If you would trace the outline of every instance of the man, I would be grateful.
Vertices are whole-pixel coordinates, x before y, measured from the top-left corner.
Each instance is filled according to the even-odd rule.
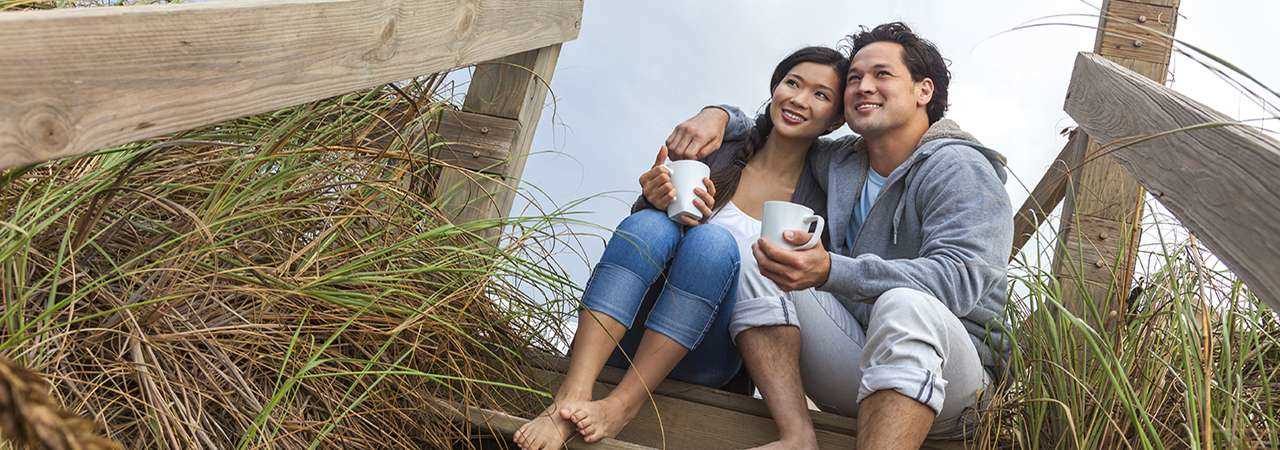
[[[988,386],[1006,352],[1004,319],[1007,262],[1012,242],[1012,211],[1006,191],[1003,158],[944,118],[950,75],[938,50],[901,23],[889,23],[852,35],[853,51],[843,98],[845,120],[857,136],[822,142],[809,153],[811,171],[826,194],[827,240],[811,250],[795,251],[761,240],[752,247],[760,273],[776,286],[738,300],[732,333],[746,364],[778,424],[781,440],[769,446],[781,448],[814,448],[816,439],[803,396],[806,392],[822,408],[857,416],[859,449],[918,448],[927,437],[960,437],[980,392]],[[694,158],[717,148],[724,132],[734,139],[745,134],[752,122],[734,107],[709,107],[677,128],[667,142],[676,157]],[[796,231],[787,238],[794,244],[806,243],[809,234]]]

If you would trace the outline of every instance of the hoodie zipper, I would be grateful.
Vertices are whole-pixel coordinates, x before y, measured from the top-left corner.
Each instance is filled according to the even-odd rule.
[[[881,202],[885,193],[891,189],[900,180],[904,181],[909,177],[910,172],[919,161],[917,158],[911,158],[909,166],[904,169],[905,171],[902,176],[890,182],[887,178],[886,183],[868,211],[865,217],[870,218],[874,210]],[[900,196],[899,201],[893,217],[891,232],[891,238],[892,244],[896,246],[898,243],[898,230],[904,202]],[[849,250],[851,254],[854,253],[854,249],[864,231],[866,223],[864,218],[864,222],[855,235]],[[864,187],[860,185],[855,198],[855,206],[860,201],[861,193]],[[870,165],[869,156],[868,154],[866,169],[867,171],[874,170]],[[867,182],[868,175],[866,171],[863,174],[863,185]],[[905,187],[903,194],[905,196]],[[890,177],[894,174],[891,172]]]

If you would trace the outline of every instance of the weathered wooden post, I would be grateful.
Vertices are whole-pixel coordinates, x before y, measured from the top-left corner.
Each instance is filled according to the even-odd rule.
[[[1126,308],[1126,298],[1132,278],[1139,240],[1145,191],[1112,157],[1098,155],[1099,145],[1087,136],[1074,136],[1015,217],[1015,254],[1047,216],[1065,197],[1058,244],[1052,270],[1062,289],[1062,301],[1069,309],[1091,321],[1109,322],[1108,318],[1118,318]],[[1106,0],[1102,7],[1095,46],[1096,53],[1159,83],[1165,83],[1177,19],[1179,0]],[[1105,317],[1089,317],[1085,298],[1091,299]],[[1085,142],[1078,142],[1077,137],[1086,137]]]
[[[467,152],[472,142],[492,142],[496,148],[491,152],[472,151],[475,162],[463,168],[446,168],[441,173],[435,190],[444,198],[443,209],[457,221],[504,217],[509,214],[547,94],[560,50],[560,43],[539,49],[512,55],[477,65],[467,92],[462,111],[447,114],[442,123],[440,134],[447,142],[460,144],[447,144],[442,152]]]

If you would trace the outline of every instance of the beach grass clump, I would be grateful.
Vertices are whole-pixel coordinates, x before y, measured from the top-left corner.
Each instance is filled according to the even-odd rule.
[[[1086,295],[1080,304],[1063,305],[1063,288],[1047,270],[1045,261],[1018,260],[1014,265],[1023,275],[1011,279],[1009,321],[1015,329],[1010,363],[1005,378],[988,393],[989,405],[982,411],[977,442],[979,448],[1269,448],[1280,446],[1280,321],[1272,310],[1183,231],[1177,239],[1159,230],[1174,219],[1149,220],[1139,258],[1147,267],[1137,289],[1129,293],[1127,310],[1113,328],[1104,325],[1104,308]],[[1150,203],[1147,211],[1159,209]]]
[[[471,431],[441,411],[439,400],[478,406],[505,405],[530,383],[519,366],[527,349],[553,349],[548,328],[562,320],[543,298],[573,298],[573,285],[544,252],[541,242],[555,238],[558,217],[549,215],[455,223],[439,206],[442,189],[433,182],[445,165],[429,157],[441,141],[432,131],[446,105],[437,93],[442,78],[438,75],[358,92],[77,157],[7,170],[0,180],[0,353],[46,376],[56,399],[129,448],[435,448],[456,444]],[[490,237],[504,228],[511,234],[500,241]]]

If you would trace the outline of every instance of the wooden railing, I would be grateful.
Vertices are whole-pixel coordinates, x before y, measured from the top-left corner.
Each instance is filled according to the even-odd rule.
[[[1200,240],[1261,299],[1280,311],[1280,224],[1280,141],[1249,125],[1244,124],[1096,54],[1082,53],[1077,58],[1066,102],[1066,110],[1087,134],[1102,144],[1101,150],[1117,161]]]
[[[520,176],[561,44],[579,36],[583,0],[234,0],[187,4],[0,12],[0,169],[86,153],[94,150],[264,112],[431,73],[478,64],[462,112],[446,115],[439,131],[444,138],[459,143],[441,156],[462,168],[445,172],[439,184],[453,183],[471,197],[457,196],[455,215],[468,218],[505,216],[511,202],[511,189],[497,189],[494,185],[514,185]]]

